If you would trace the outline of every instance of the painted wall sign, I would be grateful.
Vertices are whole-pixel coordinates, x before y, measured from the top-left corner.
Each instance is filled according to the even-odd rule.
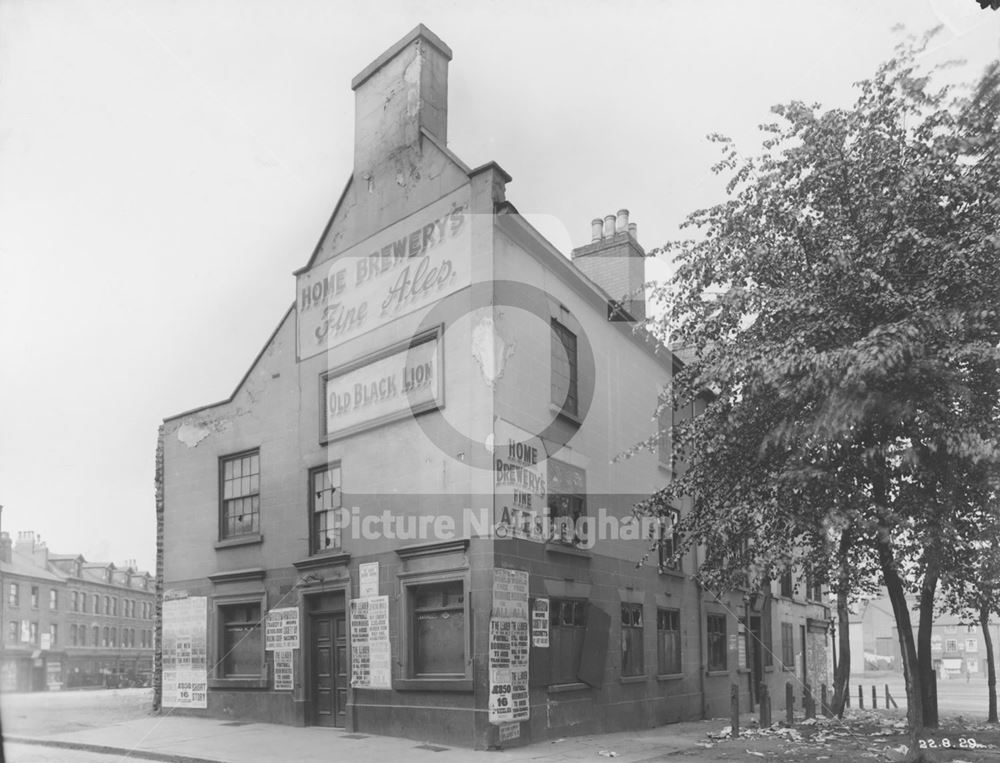
[[[359,564],[359,580],[360,598],[366,598],[378,596],[379,592],[379,562],[377,562]]]
[[[299,612],[297,607],[271,609],[267,614],[265,625],[265,650],[292,649],[299,648]]]
[[[544,446],[540,439],[499,417],[494,424],[494,449],[493,453],[495,509],[495,532],[498,537],[523,538],[537,542],[546,542],[549,529],[547,525],[547,469]]]
[[[351,685],[356,688],[377,689],[391,689],[391,651],[389,637],[389,613],[388,596],[378,596],[351,600],[350,608],[351,660]]]
[[[293,651],[290,649],[279,649],[274,651],[274,690],[279,691],[292,691],[294,680],[293,659]]]
[[[162,645],[163,707],[207,708],[207,597],[189,597],[163,601]]]
[[[471,282],[471,242],[469,206],[469,187],[465,186],[298,276],[296,301],[298,354],[300,360],[317,355],[468,286]]]
[[[549,600],[546,598],[539,598],[535,600],[532,610],[531,624],[532,642],[532,647],[545,648],[549,648]]]
[[[325,442],[400,418],[444,406],[444,394],[441,333],[438,329],[409,341],[324,374],[321,385],[321,440]]]
[[[512,722],[510,723],[501,723],[498,728],[499,741],[502,742],[520,738],[520,722]]]

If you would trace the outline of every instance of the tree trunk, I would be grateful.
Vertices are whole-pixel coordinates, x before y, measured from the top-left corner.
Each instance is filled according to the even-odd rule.
[[[837,608],[839,647],[838,648],[839,655],[834,676],[834,689],[832,711],[838,718],[842,718],[846,703],[851,666],[850,651],[848,598],[851,570],[848,555],[853,537],[849,527],[842,531],[839,544],[838,555]]]
[[[989,631],[989,617],[990,611],[988,606],[984,605],[980,610],[980,622],[983,632],[987,665],[988,691],[989,699],[988,722],[998,723],[996,679],[996,669],[994,661],[993,646],[991,635]]]
[[[923,694],[921,686],[921,680],[910,615],[905,596],[905,591],[894,561],[888,528],[882,527],[878,532],[876,543],[880,565],[884,581],[893,610],[899,636],[907,699],[907,716],[913,749],[917,749],[917,735],[923,727]]]
[[[936,685],[931,649],[931,634],[933,622],[935,595],[938,578],[938,569],[933,557],[926,570],[921,588],[919,606],[919,618],[917,638],[917,652],[922,694],[923,726],[930,728],[938,728],[938,715]]]

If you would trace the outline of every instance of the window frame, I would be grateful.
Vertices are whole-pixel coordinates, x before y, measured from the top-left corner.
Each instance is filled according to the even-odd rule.
[[[708,673],[725,673],[729,671],[728,660],[728,647],[727,640],[728,626],[726,613],[706,612],[706,664]],[[713,660],[719,656],[713,652],[716,648],[721,656],[721,663]],[[721,624],[721,630],[712,628],[713,622]]]
[[[261,482],[262,468],[260,446],[220,456],[218,458],[218,541],[222,543],[227,542],[252,541],[261,537],[262,502],[261,497]],[[225,470],[226,464],[238,461],[244,458],[257,456],[257,491],[225,498]],[[255,518],[255,522],[251,522],[251,530],[244,532],[230,534],[226,532],[227,502],[256,497],[256,510],[250,513]],[[250,477],[254,476],[251,472]]]
[[[621,653],[620,674],[622,678],[632,678],[645,676],[645,608],[643,603],[621,601],[620,606],[620,639]],[[638,650],[635,646],[634,639],[638,639]],[[635,624],[636,615],[638,615],[639,623]],[[633,655],[637,655],[637,665]],[[634,658],[629,661],[630,654]],[[627,618],[631,623],[626,623]]]
[[[336,468],[340,473],[340,482],[339,489],[340,505],[334,508],[325,509],[323,513],[331,514],[343,508],[344,480],[343,461],[338,459],[308,469],[307,479],[308,501],[309,552],[310,556],[314,556],[343,553],[343,535],[342,530],[338,531],[335,544],[321,550],[318,546],[318,534],[316,525],[317,515],[316,507],[317,495],[313,482],[318,475]]]
[[[554,675],[556,668],[550,661],[549,688],[568,686],[584,685],[578,677],[583,654],[583,648],[587,630],[587,614],[590,601],[585,598],[570,596],[549,596],[549,654],[554,655],[557,651],[566,653],[565,647],[557,648],[557,643],[563,640],[562,631],[578,631],[579,635],[572,637],[571,641],[579,640],[579,644],[573,651],[578,651],[573,664],[571,676]],[[564,623],[561,614],[567,604],[573,605],[575,612],[581,613],[581,622]],[[557,631],[561,634],[556,636]]]
[[[16,582],[11,582],[8,587],[7,596],[7,602],[9,607],[13,607],[20,608],[20,585]]]
[[[265,632],[266,615],[268,610],[266,593],[261,591],[244,594],[218,595],[212,598],[211,609],[211,630],[208,636],[208,688],[268,688],[268,674]],[[260,673],[229,677],[224,674],[225,625],[226,621],[223,617],[222,610],[228,607],[246,606],[256,604],[259,608],[260,649],[259,647]]]
[[[795,661],[794,624],[782,621],[780,624],[781,628],[781,647],[782,651],[781,660],[782,670],[786,672],[794,672],[795,668]]]
[[[471,580],[468,570],[463,568],[426,573],[402,573],[398,574],[400,589],[399,615],[400,629],[400,677],[393,680],[393,689],[401,690],[473,692]],[[462,584],[464,674],[416,674],[415,654],[417,645],[414,638],[414,605],[417,589],[422,587],[458,582]]]
[[[35,610],[39,609],[40,593],[40,586],[30,586],[30,595],[31,609]]]
[[[674,554],[681,535],[675,529],[680,521],[680,510],[672,506],[667,512],[671,523],[669,529],[664,521],[668,517],[660,517],[657,526],[659,530],[659,536],[657,540],[657,549],[658,573],[683,573],[683,556],[672,562],[668,561]],[[671,534],[667,537],[668,528]],[[669,553],[666,547],[669,542]]]
[[[561,413],[574,419],[579,416],[579,336],[557,317],[551,317],[550,325],[550,401]],[[568,367],[568,376],[557,370],[557,361],[562,362],[561,356],[557,356],[557,347],[561,347],[566,356],[566,363]],[[556,400],[556,378],[565,379],[566,392],[562,400]],[[567,343],[567,337],[572,338],[572,348]]]
[[[58,589],[54,588],[49,588],[49,596],[48,611],[58,611],[59,607],[59,602]]]
[[[579,518],[588,516],[587,495],[587,473],[585,469],[556,458],[548,458],[547,463],[547,485],[546,508],[549,518],[550,536],[546,541],[565,545],[576,546],[583,540],[575,533]],[[582,487],[578,492],[570,492],[553,490],[552,477],[553,470],[557,471],[564,468],[570,473],[574,473],[580,478]],[[577,511],[576,517],[573,521],[573,538],[566,538],[566,525],[560,522],[559,517],[573,517],[572,508],[570,514],[560,513],[555,513],[556,508],[555,504],[565,502],[567,506],[576,507]]]
[[[680,608],[657,607],[657,675],[661,677],[681,675],[683,671],[683,649],[680,624]],[[675,655],[670,655],[676,658],[676,665],[671,664],[672,660],[668,658],[666,646],[666,638],[663,634],[676,633],[675,641],[676,645],[674,649]],[[661,627],[661,623],[670,619],[676,619],[675,628]],[[673,666],[677,670],[670,670]],[[669,621],[664,624],[670,625]]]

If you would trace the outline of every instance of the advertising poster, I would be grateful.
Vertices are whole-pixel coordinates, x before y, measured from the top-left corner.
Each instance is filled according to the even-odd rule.
[[[167,707],[207,708],[207,597],[189,597],[163,601],[162,651],[162,673],[163,677],[162,706]]]
[[[389,612],[388,595],[351,600],[350,610],[351,660],[351,685],[356,688],[379,689],[391,689],[391,651],[389,639]]]
[[[288,608],[273,609],[268,612],[265,623],[265,650],[285,650],[299,648],[299,612],[297,606]]]
[[[274,651],[274,689],[277,691],[291,691],[293,687],[294,674],[293,673],[293,650],[289,649],[278,649]]]
[[[489,722],[500,724],[529,719],[528,668],[529,650],[531,641],[528,606],[528,572],[496,568],[494,575],[492,616],[490,621],[489,644],[489,667],[490,693],[488,711]]]
[[[532,612],[532,623],[531,627],[532,635],[532,646],[540,648],[549,648],[549,600],[546,598],[540,598],[535,600]]]

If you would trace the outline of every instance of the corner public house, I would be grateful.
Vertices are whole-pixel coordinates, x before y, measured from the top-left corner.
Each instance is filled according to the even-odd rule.
[[[645,318],[644,254],[626,210],[592,222],[591,241],[566,257],[525,220],[505,197],[509,176],[494,162],[471,169],[447,148],[447,45],[420,25],[357,75],[354,171],[318,244],[296,277],[295,300],[229,399],[165,419],[158,449],[158,514],[162,545],[161,698],[175,712],[406,736],[477,748],[523,744],[574,733],[636,728],[728,713],[731,684],[739,684],[743,708],[753,707],[765,682],[779,710],[787,683],[829,684],[827,612],[815,587],[795,587],[791,575],[770,593],[731,592],[717,597],[694,583],[698,550],[672,566],[670,521],[637,523],[630,509],[675,475],[668,448],[612,463],[612,457],[655,434],[657,401],[679,360],[634,327]],[[652,536],[665,540],[646,562]]]

